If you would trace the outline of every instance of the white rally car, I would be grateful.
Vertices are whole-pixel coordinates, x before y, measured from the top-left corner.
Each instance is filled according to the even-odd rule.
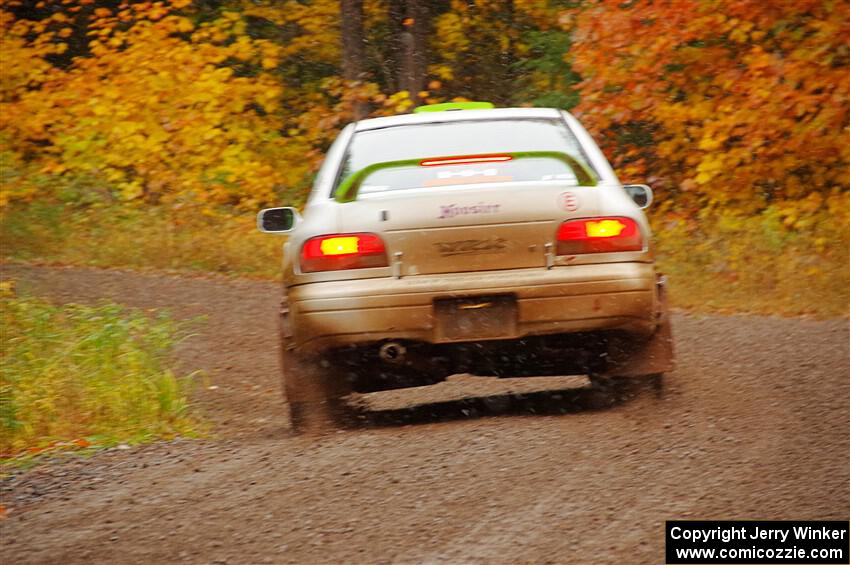
[[[281,321],[284,385],[295,429],[324,428],[344,414],[342,398],[352,391],[363,392],[436,383],[455,373],[501,376],[587,374],[595,384],[617,377],[657,376],[672,367],[673,353],[664,279],[656,272],[650,228],[642,209],[651,204],[652,192],[644,185],[623,185],[593,140],[573,116],[562,110],[533,108],[494,109],[480,103],[425,107],[413,114],[364,120],[347,126],[332,145],[301,215],[293,207],[261,210],[257,226],[268,233],[289,234],[283,246],[283,276],[286,298]]]

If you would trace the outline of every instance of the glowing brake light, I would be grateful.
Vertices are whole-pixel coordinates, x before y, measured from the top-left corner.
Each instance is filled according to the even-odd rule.
[[[319,247],[321,254],[325,256],[337,255],[354,254],[358,253],[359,249],[360,238],[356,236],[346,236],[342,237],[332,237],[321,240]]]
[[[378,235],[366,233],[356,233],[354,234],[338,234],[318,236],[307,240],[302,247],[301,256],[301,271],[306,273],[313,272],[380,267],[387,267],[388,263],[385,245]]]
[[[588,237],[617,237],[628,227],[617,219],[604,219],[597,221],[587,221],[585,225]]]
[[[601,218],[589,218],[566,221],[560,225],[557,235],[557,255],[566,255],[626,251],[639,251],[643,249],[643,241],[639,227],[633,219],[624,217],[605,217]]]
[[[509,161],[514,158],[508,154],[484,154],[482,155],[477,155],[457,156],[425,159],[419,162],[420,166],[435,166],[448,165],[478,163],[499,162]]]

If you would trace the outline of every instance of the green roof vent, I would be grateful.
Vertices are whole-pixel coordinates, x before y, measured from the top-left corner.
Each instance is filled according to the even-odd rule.
[[[451,102],[436,104],[420,106],[414,109],[414,113],[449,111],[466,110],[489,109],[496,108],[491,102],[475,101],[471,101],[469,102]]]

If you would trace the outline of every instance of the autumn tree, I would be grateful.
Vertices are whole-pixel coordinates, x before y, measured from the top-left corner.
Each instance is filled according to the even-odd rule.
[[[286,192],[303,196],[321,156],[338,130],[350,120],[409,111],[413,105],[461,98],[490,100],[499,105],[535,105],[573,108],[577,112],[605,146],[624,180],[649,180],[662,198],[661,210],[688,216],[722,207],[748,213],[779,205],[786,221],[797,223],[800,209],[817,209],[849,186],[848,99],[850,95],[850,7],[836,0],[768,3],[751,0],[669,0],[662,2],[511,0],[310,0],[221,0],[191,1],[49,0],[37,3],[8,0],[1,11],[3,69],[0,78],[0,152],[5,165],[3,199],[28,198],[51,183],[31,183],[32,173],[101,180],[116,198],[154,202],[179,200],[252,206]]]
[[[769,205],[778,205],[789,226],[802,219],[803,213],[823,207],[826,199],[845,198],[850,186],[850,6],[842,1],[801,0],[793,2],[671,0],[652,3],[605,0],[588,6],[578,17],[572,56],[583,79],[578,114],[604,141],[622,176],[629,180],[648,179],[668,197],[666,206],[686,215],[719,209],[755,212]]]
[[[113,197],[127,201],[200,203],[208,205],[231,204],[252,208],[274,199],[276,193],[302,187],[311,166],[303,158],[306,144],[281,136],[277,114],[283,89],[269,71],[277,66],[281,48],[272,42],[253,39],[245,34],[245,23],[238,13],[224,11],[219,19],[198,23],[173,12],[189,3],[179,0],[170,4],[145,2],[93,10],[88,27],[90,56],[77,56],[66,69],[47,62],[48,55],[63,51],[61,38],[69,36],[61,13],[40,22],[16,19],[2,12],[4,56],[16,63],[3,77],[0,128],[4,152],[21,165],[35,162],[41,173],[99,179],[101,185],[114,188]],[[38,197],[39,186],[22,178],[4,183],[4,198]],[[290,161],[289,167],[279,167],[281,159]]]
[[[397,47],[399,54],[398,81],[399,89],[410,93],[411,97],[418,102],[420,98],[419,93],[425,89],[427,77],[427,68],[429,56],[430,18],[431,10],[426,0],[406,0],[396,3],[391,3],[391,13],[395,6],[395,12],[393,20],[397,22],[402,15],[400,25],[396,24],[398,31]]]
[[[350,83],[358,83],[364,79],[365,59],[363,20],[363,0],[340,0],[342,55],[342,74],[344,79]],[[363,119],[368,113],[368,107],[365,101],[355,99],[353,110],[355,120]]]

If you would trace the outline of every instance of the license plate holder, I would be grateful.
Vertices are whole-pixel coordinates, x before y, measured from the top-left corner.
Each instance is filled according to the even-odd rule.
[[[446,299],[438,299],[434,301],[436,341],[443,342],[515,338],[517,334],[517,301],[513,295],[498,295],[494,296],[482,296]]]

